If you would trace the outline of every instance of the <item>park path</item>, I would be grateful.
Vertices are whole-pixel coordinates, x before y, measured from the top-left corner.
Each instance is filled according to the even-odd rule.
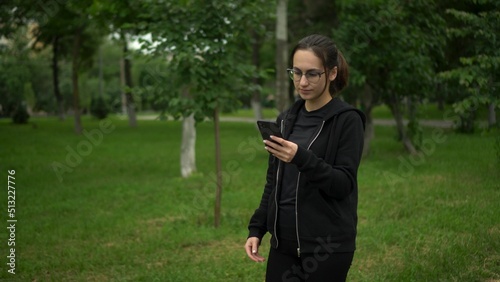
[[[423,126],[429,127],[446,128],[452,128],[453,124],[453,122],[452,121],[442,120],[420,120],[420,124]],[[221,121],[230,122],[251,122],[251,123],[255,122],[255,118],[233,117],[220,117]],[[394,120],[392,119],[375,119],[373,120],[375,125],[390,126],[395,126],[396,124]],[[407,122],[409,121],[405,121],[405,125]]]
[[[420,120],[420,123],[422,126],[440,128],[453,128],[453,122],[448,120]],[[219,119],[223,122],[242,122],[253,123],[256,121],[255,118],[241,117],[222,117]],[[391,126],[397,125],[393,119],[374,119],[374,125]],[[158,115],[139,115],[137,118],[141,120],[154,120],[158,118]],[[406,123],[409,121],[405,121],[405,125]]]

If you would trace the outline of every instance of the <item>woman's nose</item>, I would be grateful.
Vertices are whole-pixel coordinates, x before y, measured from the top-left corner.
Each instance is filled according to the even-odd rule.
[[[307,85],[309,82],[307,79],[305,74],[303,74],[300,79],[299,82],[300,85]]]

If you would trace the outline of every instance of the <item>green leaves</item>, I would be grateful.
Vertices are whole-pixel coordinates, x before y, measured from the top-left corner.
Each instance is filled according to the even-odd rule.
[[[256,9],[255,3],[247,3],[243,1],[182,1],[162,3],[158,1],[142,1],[141,11],[148,11],[138,17],[145,20],[137,25],[137,30],[144,29],[150,36],[152,40],[140,40],[143,51],[163,61],[168,70],[169,85],[156,85],[155,89],[168,87],[171,91],[162,91],[169,100],[167,111],[174,116],[185,116],[194,112],[196,116],[211,117],[214,109],[223,105],[225,109],[231,110],[239,106],[238,97],[235,93],[240,90],[243,85],[248,84],[249,78],[255,75],[251,70],[250,62],[241,62],[238,58],[241,51],[239,47],[241,41],[240,35],[246,33],[247,22]],[[180,92],[173,89],[184,89],[185,93]]]
[[[391,95],[395,93],[401,97],[410,95],[422,98],[426,96],[426,90],[432,86],[434,69],[433,58],[444,46],[443,34],[444,30],[444,23],[435,10],[437,8],[427,1],[407,2],[391,1],[381,2],[352,1],[344,4],[344,9],[341,15],[341,23],[334,36],[339,42],[351,65],[355,69],[352,73],[352,81],[356,84],[369,83],[374,89],[378,96]]]
[[[500,42],[497,37],[500,33],[500,5],[498,1],[486,0],[481,1],[471,1],[476,5],[475,12],[452,9],[446,11],[457,21],[456,25],[450,26],[448,33],[451,39],[458,39],[471,38],[470,45],[464,47],[469,47],[472,52],[459,58],[459,65],[450,70],[444,71],[439,76],[448,81],[457,81],[466,91],[468,95],[460,100],[454,103],[453,108],[455,113],[461,117],[461,125],[460,131],[464,131],[462,124],[468,125],[474,122],[474,113],[479,105],[485,105],[490,103],[499,105],[500,99],[500,95],[498,92],[500,77]]]

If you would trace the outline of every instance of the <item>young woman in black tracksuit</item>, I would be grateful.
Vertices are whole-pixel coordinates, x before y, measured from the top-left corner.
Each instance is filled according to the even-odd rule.
[[[280,126],[283,138],[271,137],[277,144],[268,140],[264,140],[266,150],[270,153],[265,187],[259,207],[251,218],[248,228],[249,234],[245,247],[247,255],[256,262],[262,262],[266,259],[260,255],[258,250],[264,235],[268,232],[272,235],[270,251],[267,264],[266,281],[345,281],[354,254],[357,222],[357,200],[358,196],[357,173],[362,153],[365,116],[358,110],[339,99],[336,95],[347,85],[348,75],[348,65],[332,40],[320,35],[312,35],[302,39],[293,50],[292,55],[293,66],[289,71],[300,98],[291,108],[279,115],[277,122]]]

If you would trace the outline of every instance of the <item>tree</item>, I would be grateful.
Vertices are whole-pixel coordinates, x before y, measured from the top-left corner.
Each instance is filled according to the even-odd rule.
[[[2,2],[2,8],[0,12],[0,52],[0,57],[2,61],[0,65],[0,93],[0,100],[2,104],[0,110],[0,115],[6,115],[11,116],[16,113],[14,120],[17,124],[20,121],[27,122],[26,117],[29,117],[29,113],[36,105],[36,98],[41,91],[36,90],[45,90],[41,84],[35,91],[32,86],[41,75],[34,70],[39,68],[40,57],[32,53],[29,49],[32,44],[33,28],[32,20],[33,6],[31,1],[23,1],[9,0]]]
[[[72,74],[73,96],[74,123],[75,127],[75,131],[77,134],[81,134],[83,129],[81,122],[80,102],[79,83],[79,73],[84,64],[83,64],[86,59],[88,63],[91,57],[97,50],[99,43],[95,44],[94,40],[99,37],[92,33],[93,30],[92,23],[85,12],[87,7],[89,7],[91,3],[87,1],[80,1],[73,3],[69,3],[68,11],[74,14],[74,21],[69,25],[73,33],[72,60]]]
[[[249,84],[243,82],[243,78],[250,78],[255,69],[249,64],[236,64],[238,53],[237,43],[239,35],[247,31],[249,27],[246,21],[253,16],[245,1],[220,2],[210,1],[199,3],[195,1],[186,1],[182,3],[166,3],[144,2],[140,11],[147,11],[143,16],[144,21],[139,20],[139,27],[143,25],[143,32],[151,35],[152,41],[143,40],[142,50],[160,57],[173,71],[169,72],[169,84],[163,85],[157,84],[152,88],[159,92],[165,93],[165,97],[168,101],[167,107],[168,113],[178,118],[194,118],[197,122],[207,118],[213,119],[214,123],[216,171],[216,188],[214,224],[217,228],[220,224],[222,185],[222,176],[220,150],[219,123],[219,114],[221,110],[233,110],[239,104],[234,94]],[[194,126],[185,126],[182,131],[195,131]],[[182,135],[194,138],[195,134]],[[189,121],[183,124],[193,125]],[[182,141],[192,144],[186,140]]]
[[[288,24],[289,42],[296,42],[305,36],[312,34],[320,34],[329,35],[332,31],[338,27],[339,23],[338,17],[340,12],[340,8],[339,1],[323,0],[307,0],[303,1],[291,1],[288,5]]]
[[[86,12],[92,1],[66,1],[62,3],[59,1],[54,1],[43,3],[33,0],[20,1],[12,0],[5,3],[5,9],[0,15],[2,18],[6,17],[8,24],[0,26],[7,36],[21,26],[25,25],[33,28],[33,35],[35,38],[34,48],[40,50],[51,46],[53,52],[52,61],[53,89],[58,105],[58,112],[60,119],[64,119],[64,101],[59,88],[59,62],[60,56],[68,55],[72,54],[73,70],[73,101],[75,116],[75,130],[77,133],[81,132],[78,85],[78,73],[81,69],[79,68],[88,66],[89,59],[95,51],[96,41],[101,36],[95,32],[99,29],[90,27],[93,22],[88,16]]]
[[[124,32],[120,32],[120,41],[122,42],[123,50],[123,57],[121,61],[121,70],[124,95],[124,100],[126,104],[127,113],[129,118],[129,126],[133,127],[137,126],[136,112],[135,107],[135,103],[132,92],[132,86],[133,88],[131,69],[131,63],[128,44],[128,40],[127,36]]]
[[[497,1],[486,0],[482,1],[472,1],[468,4],[474,5],[477,11],[466,11],[454,9],[448,9],[447,11],[452,17],[458,21],[458,24],[451,24],[449,30],[450,39],[456,39],[472,38],[468,41],[471,45],[472,53],[460,57],[460,64],[452,69],[441,73],[441,77],[447,80],[457,82],[460,86],[466,90],[467,95],[460,100],[454,103],[453,108],[459,118],[457,121],[458,131],[472,133],[474,129],[475,112],[481,106],[488,106],[489,113],[488,120],[490,129],[496,124],[496,116],[495,109],[499,106],[500,96],[498,91],[500,78],[500,44],[497,37],[500,32],[500,5]]]
[[[81,75],[81,83],[80,83],[83,107],[87,107],[90,105],[91,110],[93,105],[95,110],[103,111],[101,117],[108,112],[113,112],[118,113],[121,109],[121,93],[122,85],[120,79],[120,62],[123,54],[121,46],[118,45],[116,41],[112,40],[107,37],[99,47],[99,52],[93,58],[93,63],[91,68]]]
[[[36,27],[34,34],[38,43],[40,43],[41,49],[51,45],[53,49],[53,55],[52,66],[55,96],[58,103],[59,114],[61,119],[63,118],[63,100],[59,90],[59,71],[58,62],[60,53],[67,54],[71,57],[72,65],[72,82],[73,104],[75,132],[80,135],[82,131],[79,86],[79,72],[83,69],[88,68],[92,62],[91,58],[95,53],[102,35],[92,19],[88,16],[88,10],[92,3],[91,0],[84,1],[67,1],[63,3],[55,2],[50,5],[50,9],[44,6],[43,12],[38,11],[35,1],[26,1],[24,6],[30,5],[30,8],[26,8],[29,19],[35,23]]]
[[[52,46],[52,58],[51,62],[52,74],[53,90],[57,105],[57,113],[60,120],[65,120],[65,114],[64,99],[60,90],[59,61],[62,57],[69,56],[71,48],[71,42],[70,38],[73,36],[70,29],[71,23],[74,18],[74,14],[67,10],[65,6],[60,6],[54,13],[54,15],[50,17],[44,14],[34,14],[34,19],[36,22],[36,26],[34,30],[35,44],[33,45],[34,49],[39,51]]]
[[[263,119],[262,107],[262,96],[264,93],[264,86],[266,81],[270,78],[270,74],[274,72],[275,62],[275,52],[274,50],[275,42],[273,41],[275,32],[275,18],[276,4],[274,1],[259,0],[257,1],[250,1],[245,8],[253,13],[254,17],[247,17],[247,32],[241,33],[238,41],[239,49],[242,51],[236,63],[247,64],[250,60],[255,70],[252,77],[252,81],[248,86],[248,93],[244,92],[240,93],[239,98],[244,101],[247,96],[251,95],[250,104],[254,112],[255,120]],[[272,59],[268,59],[271,49],[273,50]],[[249,58],[247,54],[251,55]]]
[[[334,37],[338,39],[352,67],[352,83],[364,91],[361,96],[363,100],[362,104],[367,118],[367,129],[372,130],[371,109],[378,103],[385,103],[390,109],[396,121],[398,136],[407,151],[413,155],[417,152],[421,137],[418,121],[417,106],[432,90],[435,83],[434,77],[436,65],[433,60],[442,54],[444,43],[444,21],[437,11],[437,5],[432,1],[388,1],[378,2],[350,1],[342,7],[339,30],[334,32]],[[403,119],[408,112],[409,124],[405,127]],[[369,140],[365,140],[365,148],[368,149]],[[368,132],[367,137],[373,136],[373,132]]]
[[[129,126],[133,127],[137,127],[136,109],[136,105],[132,91],[133,87],[132,74],[132,64],[131,59],[132,55],[129,49],[129,43],[131,35],[137,33],[137,12],[141,5],[139,1],[128,1],[96,0],[91,8],[91,12],[102,25],[108,27],[117,35],[116,40],[122,45],[122,59],[120,63],[123,94],[124,100],[129,122]],[[148,18],[143,13],[143,20]]]
[[[290,105],[290,101],[288,97],[289,79],[286,70],[288,67],[288,42],[287,15],[288,0],[278,0],[276,14],[276,94],[277,108],[279,112],[283,111]]]
[[[31,10],[34,4],[30,1],[12,0],[4,0],[1,5],[0,14],[0,36],[10,40],[17,32],[18,28],[25,26],[30,17]]]
[[[13,122],[18,124],[27,123],[30,115],[31,110],[35,104],[35,93],[32,86],[33,77],[37,75],[33,70],[35,66],[35,61],[29,58],[34,57],[31,51],[29,44],[30,40],[28,28],[22,25],[14,32],[10,34],[9,39],[0,44],[0,116],[8,116],[12,118]]]

